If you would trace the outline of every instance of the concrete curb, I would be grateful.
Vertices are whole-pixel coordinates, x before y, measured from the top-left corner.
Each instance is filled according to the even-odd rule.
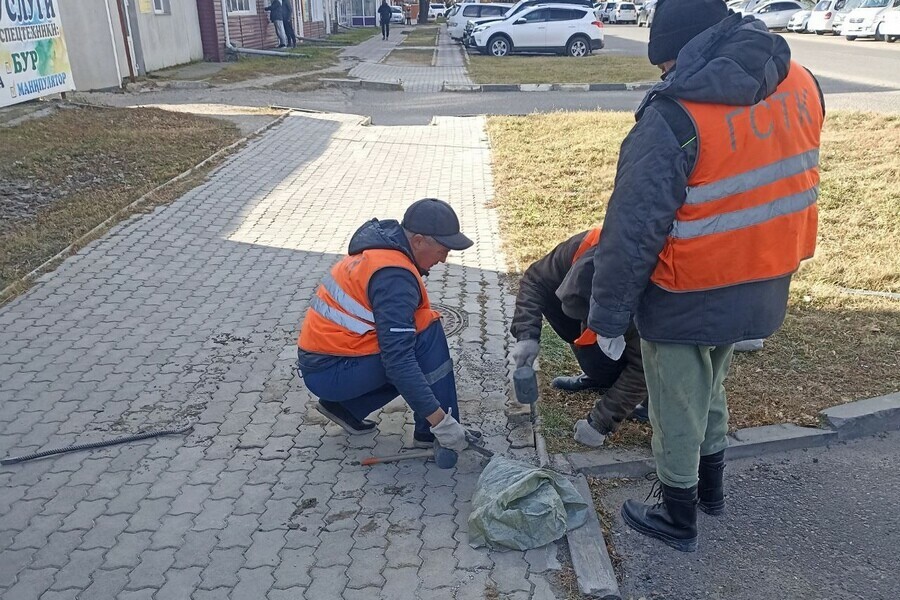
[[[583,475],[578,475],[574,481],[575,487],[590,507],[587,522],[579,528],[569,531],[566,535],[580,592],[585,595],[606,600],[617,600],[621,598],[616,576],[607,550],[603,533],[586,479]]]
[[[811,428],[788,424],[781,424],[741,429],[729,435],[729,446],[726,451],[726,457],[732,459],[752,457],[791,450],[827,446],[832,443],[900,429],[900,391],[892,394],[837,406],[821,411],[820,416],[826,428]],[[654,460],[648,452],[639,450],[599,451],[566,454],[565,457],[575,472],[599,477],[616,478],[620,477],[633,478],[641,477],[656,470]]]
[[[383,91],[405,91],[401,81],[393,82],[383,82],[354,79],[321,78],[320,81],[324,87],[329,88],[339,87],[340,88],[348,88],[365,89]]]
[[[440,91],[447,92],[546,92],[552,91],[573,92],[600,91],[641,91],[650,89],[656,83],[652,82],[613,83],[557,83],[535,84],[453,84],[444,82]]]

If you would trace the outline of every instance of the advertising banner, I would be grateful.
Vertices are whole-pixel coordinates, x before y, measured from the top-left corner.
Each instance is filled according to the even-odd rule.
[[[61,23],[57,7],[57,0],[0,0],[0,107],[38,98],[50,94],[75,90]]]

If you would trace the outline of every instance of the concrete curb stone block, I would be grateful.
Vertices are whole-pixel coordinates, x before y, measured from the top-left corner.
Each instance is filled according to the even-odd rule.
[[[590,84],[586,83],[562,83],[558,84],[553,84],[554,91],[573,92],[581,92],[590,91]]]
[[[480,86],[482,92],[514,92],[519,91],[519,84],[484,84]]]
[[[552,91],[554,85],[550,84],[520,84],[519,91],[526,92],[547,92]]]
[[[477,92],[482,91],[482,86],[477,85],[463,84],[455,84],[444,82],[442,88],[442,92]]]
[[[626,89],[625,84],[617,83],[590,83],[589,86],[589,91],[625,91]]]
[[[835,440],[835,432],[814,428],[801,427],[793,424],[778,424],[774,425],[748,428],[739,430],[729,437],[729,446],[726,451],[726,458],[732,459],[756,456],[763,454],[805,448],[824,446]]]
[[[589,505],[588,518],[585,524],[578,528],[570,531],[566,535],[580,592],[592,598],[600,598],[604,600],[617,600],[621,598],[616,576],[606,546],[603,533],[586,479],[583,475],[578,475],[574,481],[575,487]]]
[[[863,400],[829,408],[820,412],[821,418],[836,432],[839,439],[845,440],[881,432],[900,429],[900,391],[892,394]]]
[[[388,82],[368,81],[362,80],[360,86],[364,89],[383,91],[403,91],[404,89],[401,82]]]

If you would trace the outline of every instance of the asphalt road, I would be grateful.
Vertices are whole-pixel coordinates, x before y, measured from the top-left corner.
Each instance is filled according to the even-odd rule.
[[[611,541],[625,558],[622,569],[622,591],[624,599],[709,600],[895,600],[900,597],[900,514],[896,509],[900,486],[900,432],[821,449],[791,452],[758,459],[731,462],[726,469],[728,515],[717,518],[700,513],[700,547],[696,553],[681,553],[630,530],[622,521],[618,511],[625,498],[644,499],[650,487],[646,481],[629,482],[609,493],[603,502],[616,518]]]
[[[829,80],[900,91],[900,44],[891,44],[869,40],[858,40],[850,42],[841,37],[806,34],[784,33],[783,37],[788,41],[794,59],[808,68],[818,77]],[[646,44],[649,38],[649,29],[628,25],[610,25],[605,27],[605,35],[610,47],[617,47],[628,42]]]

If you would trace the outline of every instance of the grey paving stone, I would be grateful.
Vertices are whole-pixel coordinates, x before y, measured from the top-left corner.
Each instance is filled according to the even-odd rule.
[[[171,598],[171,599],[192,597],[192,593],[196,590],[200,582],[200,578],[201,568],[197,567],[182,569],[171,569],[166,574],[166,583],[157,592],[156,597],[160,599]]]
[[[84,531],[75,531],[66,532],[55,532],[49,536],[47,543],[40,548],[34,556],[33,561],[29,566],[32,568],[42,568],[49,567],[62,568],[69,560],[70,555],[80,544]],[[12,553],[4,552],[4,561],[6,561]]]
[[[128,589],[139,589],[151,587],[161,587],[165,582],[165,574],[174,562],[175,548],[166,548],[159,550],[147,550],[140,554],[138,565],[129,575]]]
[[[83,591],[82,597],[100,600],[115,600],[126,585],[128,581],[129,569],[120,569],[111,571],[103,570],[96,570],[91,577],[92,581],[89,587]]]
[[[13,586],[2,592],[2,597],[6,600],[36,600],[42,596],[48,589],[52,583],[55,569],[42,569],[40,570],[25,570],[20,573],[16,582]]]
[[[247,550],[245,554],[245,567],[249,569],[253,569],[257,567],[266,565],[276,567],[279,562],[279,552],[285,544],[285,538],[284,531],[258,531],[252,535],[253,543]]]
[[[309,598],[315,598],[325,600],[342,600],[342,594],[348,582],[345,572],[346,567],[342,566],[335,566],[327,568],[315,568],[311,569],[311,576],[312,582],[306,591]]]
[[[136,568],[140,561],[140,557],[146,549],[150,546],[152,533],[148,531],[132,533],[125,532],[118,536],[116,545],[106,552],[105,559],[104,568],[111,569],[122,567]]]
[[[90,577],[103,562],[103,549],[94,549],[92,550],[75,550],[70,553],[68,562],[56,574],[52,589],[60,590],[73,587],[85,589],[92,583]]]
[[[315,562],[315,549],[311,547],[304,548],[286,548],[281,551],[277,567],[274,572],[275,581],[274,588],[287,589],[299,586],[306,587],[311,584],[310,570]]]

